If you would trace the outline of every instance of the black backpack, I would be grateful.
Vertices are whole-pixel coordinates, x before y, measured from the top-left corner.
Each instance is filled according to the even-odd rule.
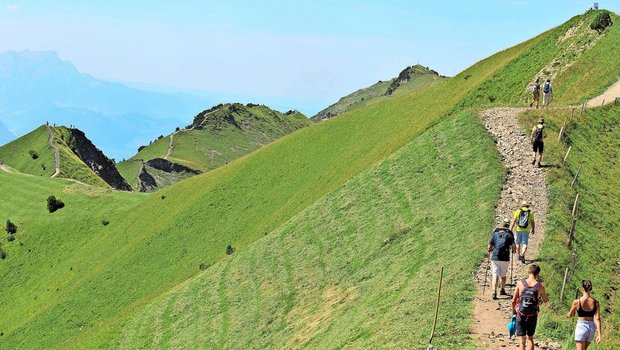
[[[520,315],[531,316],[537,316],[539,309],[539,299],[538,292],[542,285],[538,282],[533,286],[529,286],[525,278],[522,282],[524,289],[520,296],[519,301],[519,305],[518,312]]]
[[[543,92],[545,93],[549,93],[551,88],[549,82],[545,82],[543,86]]]
[[[530,209],[521,209],[517,219],[517,223],[518,227],[523,228],[527,228],[529,224]]]
[[[509,243],[509,238],[513,236],[509,230],[501,229],[497,229],[495,232],[495,245],[494,249],[498,256],[501,255],[510,255],[510,251],[512,244],[512,242]]]
[[[534,133],[534,141],[537,142],[541,142],[543,139],[543,126],[539,125],[538,124]]]

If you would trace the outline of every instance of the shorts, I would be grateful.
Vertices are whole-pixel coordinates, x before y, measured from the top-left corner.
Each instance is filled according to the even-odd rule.
[[[542,154],[544,150],[544,142],[540,141],[536,141],[534,142],[533,143],[533,152]]]
[[[496,261],[492,260],[491,263],[491,267],[493,276],[505,277],[507,274],[509,263],[508,261]]]
[[[592,342],[596,331],[596,327],[594,321],[584,320],[578,320],[575,330],[575,341],[580,342],[578,341]]]
[[[517,315],[516,322],[516,336],[534,336],[537,324],[537,316],[527,316]]]
[[[516,235],[515,239],[516,237],[515,243],[518,245],[527,245],[529,241],[529,236],[530,232],[526,231],[520,232],[521,231],[516,231],[515,233]]]

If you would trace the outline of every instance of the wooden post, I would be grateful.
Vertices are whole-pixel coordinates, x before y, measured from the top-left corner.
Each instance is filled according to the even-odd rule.
[[[432,342],[434,335],[436,327],[438,316],[439,307],[440,299],[442,284],[443,271],[443,267],[442,266],[440,273],[439,285],[437,294],[436,307],[434,321],[432,330],[429,341],[429,345],[433,343]]]
[[[572,182],[571,183],[571,189],[575,183],[580,172],[582,168],[582,165],[580,165],[576,173]]]
[[[560,301],[563,301],[564,295],[565,287],[567,280],[569,269],[570,268],[566,267],[564,276],[563,283],[561,288]]]
[[[561,141],[562,136],[566,127],[567,120],[566,116],[563,122],[563,124],[559,132],[558,139],[558,141]]]
[[[605,102],[605,99],[603,99],[601,106],[603,106]]]
[[[575,217],[572,221],[571,230],[570,228],[569,234],[568,247],[572,246],[573,240],[574,242],[575,232],[577,220]]]
[[[575,219],[576,219],[576,215],[578,203],[579,197],[579,193],[576,194],[578,195],[576,195],[572,211],[572,218]]]
[[[574,108],[571,109],[571,115],[570,120],[572,123],[574,116]]]
[[[572,146],[569,146],[569,147],[567,151],[563,160],[565,163],[566,161],[568,156],[572,148]]]

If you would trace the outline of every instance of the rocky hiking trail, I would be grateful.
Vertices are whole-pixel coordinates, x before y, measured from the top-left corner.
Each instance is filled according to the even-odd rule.
[[[536,229],[535,234],[530,236],[525,265],[516,259],[508,270],[506,291],[509,296],[500,296],[498,287],[498,300],[492,300],[491,271],[486,278],[487,287],[483,296],[483,286],[488,262],[488,256],[484,260],[476,272],[477,291],[474,300],[474,324],[471,332],[478,338],[484,349],[497,349],[518,348],[518,340],[510,340],[506,326],[511,315],[511,301],[516,283],[527,276],[527,267],[538,258],[539,247],[544,237],[544,232],[548,202],[543,159],[543,168],[537,168],[531,164],[532,154],[529,136],[519,125],[517,117],[526,108],[494,108],[483,112],[481,118],[484,126],[494,139],[497,148],[501,155],[503,163],[507,169],[506,180],[501,192],[499,201],[496,207],[495,222],[499,225],[505,217],[512,219],[513,212],[518,209],[523,200],[529,201],[535,216]],[[535,338],[537,348],[550,350],[561,349],[559,344]],[[493,230],[489,229],[489,237]]]
[[[59,153],[57,145],[54,144],[54,136],[51,127],[47,124],[47,128],[49,136],[48,141],[48,145],[53,148],[54,154],[55,168],[55,172],[51,175],[51,179],[57,177],[60,173],[60,162]]]

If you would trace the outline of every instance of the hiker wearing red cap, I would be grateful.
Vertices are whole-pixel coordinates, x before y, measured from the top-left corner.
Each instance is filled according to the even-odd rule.
[[[516,321],[516,336],[520,338],[519,350],[525,350],[527,342],[528,350],[534,350],[534,336],[536,328],[539,309],[539,304],[548,302],[549,299],[545,291],[544,285],[539,280],[540,269],[539,265],[531,264],[528,270],[528,278],[523,280],[518,284],[513,296],[512,303],[513,312],[517,314]]]

